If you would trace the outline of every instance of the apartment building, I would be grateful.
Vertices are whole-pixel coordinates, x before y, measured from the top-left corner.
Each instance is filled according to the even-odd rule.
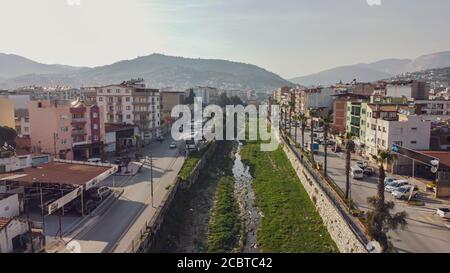
[[[391,82],[386,85],[386,97],[405,97],[409,99],[424,100],[429,100],[430,85],[424,82],[414,81],[397,81],[395,82]]]
[[[301,90],[298,92],[297,99],[299,104],[298,108],[297,108],[299,112],[308,113],[309,109],[326,109],[331,112],[333,109],[333,105],[334,95],[338,93],[333,87],[321,87],[317,88]]]
[[[72,101],[53,101],[46,100],[42,101],[32,101],[29,103],[31,148],[35,152],[51,154],[58,158],[73,160],[85,160],[92,157],[104,157],[103,148],[105,137],[104,119],[102,106],[92,105],[86,105],[82,100]]]
[[[416,150],[427,150],[430,148],[431,122],[423,119],[419,116],[415,115],[411,115],[397,114],[396,106],[391,106],[369,105],[368,110],[366,133],[366,139],[365,143],[366,147],[366,156],[370,158],[378,153],[379,150],[390,150],[393,144],[406,148]]]
[[[333,113],[333,129],[337,130],[341,134],[345,133],[347,128],[347,102],[354,102],[367,100],[370,98],[364,95],[360,95],[349,93],[347,94],[338,94],[334,96],[333,107],[334,112]]]
[[[98,105],[103,109],[106,123],[113,123],[132,124],[138,126],[141,134],[141,139],[147,142],[155,138],[160,136],[161,132],[160,123],[161,123],[160,108],[160,93],[158,89],[154,89],[146,88],[145,84],[142,79],[138,79],[121,83],[121,84],[96,87],[96,100]]]
[[[5,126],[11,128],[15,128],[14,109],[14,103],[12,100],[0,97],[0,126]]]

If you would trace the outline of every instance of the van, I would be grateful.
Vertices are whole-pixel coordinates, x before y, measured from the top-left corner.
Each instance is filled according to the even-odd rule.
[[[364,173],[363,168],[362,170],[359,166],[355,165],[356,166],[351,167],[350,173],[352,178],[353,177],[355,179],[363,179],[364,177]]]

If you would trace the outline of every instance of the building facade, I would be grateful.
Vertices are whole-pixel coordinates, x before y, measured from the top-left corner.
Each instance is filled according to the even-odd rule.
[[[35,152],[50,154],[57,158],[73,160],[85,160],[92,157],[103,157],[103,144],[105,136],[104,119],[102,107],[96,105],[88,106],[81,101],[67,102],[69,101],[31,101],[29,105],[31,140],[31,148]]]
[[[97,104],[103,109],[106,123],[116,123],[137,125],[140,131],[141,138],[146,142],[160,136],[161,132],[160,127],[161,122],[160,109],[160,95],[159,90],[155,89],[146,88],[142,80],[133,80],[116,85],[112,85],[97,87],[95,93]]]

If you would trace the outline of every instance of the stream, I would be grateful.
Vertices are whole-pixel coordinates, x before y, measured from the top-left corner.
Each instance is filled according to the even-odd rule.
[[[258,209],[255,205],[255,195],[252,186],[253,178],[250,172],[250,168],[243,163],[240,154],[242,143],[239,142],[232,171],[235,179],[235,193],[240,209],[245,230],[244,237],[243,253],[257,253],[259,252],[256,234],[259,224],[261,215]]]

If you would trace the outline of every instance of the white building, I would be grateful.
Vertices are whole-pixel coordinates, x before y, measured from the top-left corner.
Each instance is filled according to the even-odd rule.
[[[111,123],[132,124],[137,125],[141,133],[141,138],[147,141],[160,136],[160,125],[161,121],[160,110],[160,95],[159,90],[146,88],[141,80],[133,80],[117,85],[110,85],[96,88],[96,100],[99,106],[103,106],[105,113],[105,119],[107,123]]]
[[[18,220],[20,219],[4,218],[0,217],[0,253],[10,253],[14,251],[14,247],[20,243],[20,236],[28,232],[28,224],[24,221]]]
[[[386,85],[386,97],[392,97],[396,98],[405,97],[411,99],[416,99],[425,100],[429,98],[429,93],[430,89],[429,85],[424,82],[410,81],[404,82],[393,82]]]
[[[370,117],[372,110],[369,106],[367,113],[367,125],[365,134],[366,156],[370,158],[378,153],[379,150],[390,150],[393,144],[395,144],[405,148],[416,150],[428,150],[430,147],[431,125],[431,121],[423,120],[421,116],[397,114],[397,117],[390,116]]]

